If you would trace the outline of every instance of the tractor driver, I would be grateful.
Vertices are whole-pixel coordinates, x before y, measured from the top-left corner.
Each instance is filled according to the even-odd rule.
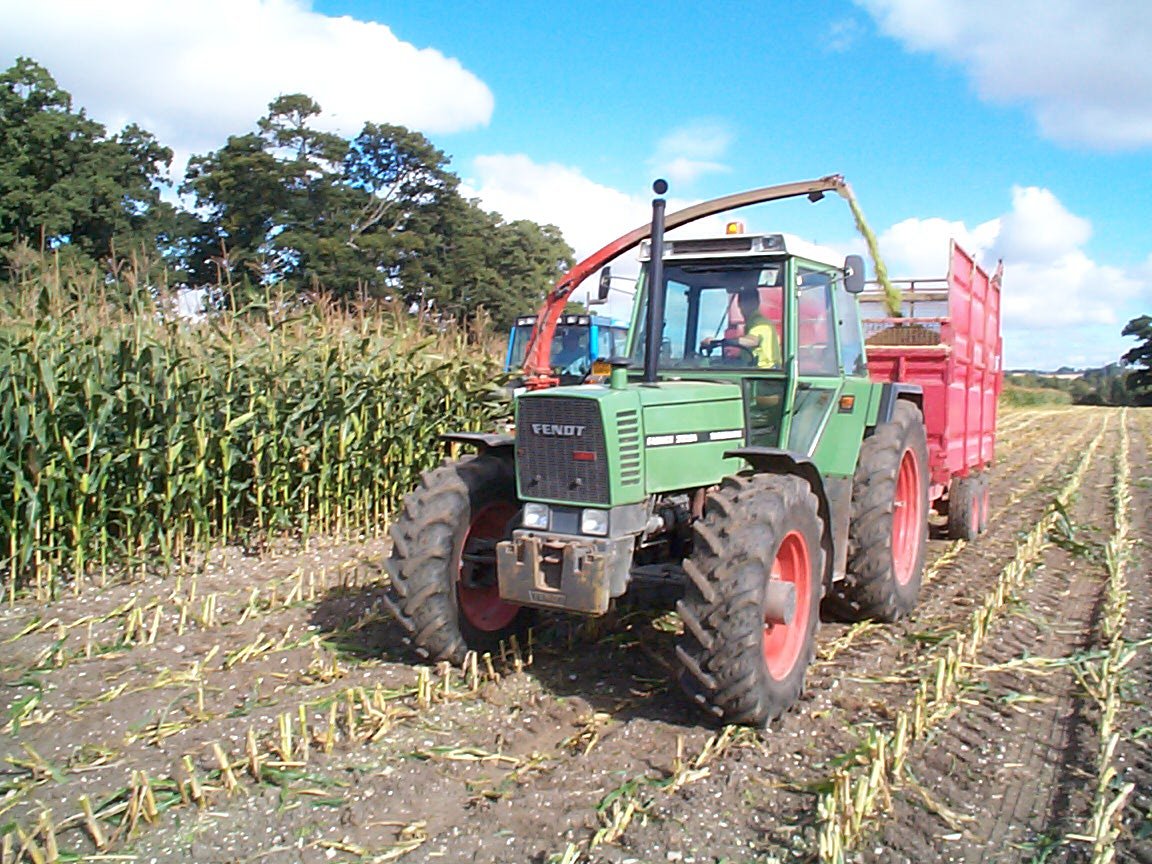
[[[701,343],[702,350],[706,350],[719,343],[736,344],[751,353],[759,368],[770,368],[781,364],[781,352],[779,338],[775,325],[760,314],[760,294],[757,287],[741,289],[738,296],[738,303],[744,323],[743,335],[725,340],[706,336]]]
[[[587,333],[573,327],[566,327],[563,333],[560,350],[553,360],[553,366],[559,368],[561,374],[575,376],[584,376],[591,370],[591,364],[587,342]]]

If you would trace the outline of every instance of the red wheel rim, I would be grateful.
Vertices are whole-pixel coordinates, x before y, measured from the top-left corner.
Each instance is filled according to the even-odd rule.
[[[505,628],[513,621],[520,609],[518,605],[505,602],[500,598],[498,583],[493,579],[490,584],[468,586],[464,581],[464,554],[483,550],[494,554],[494,542],[505,538],[508,525],[519,508],[508,502],[496,502],[481,508],[473,517],[463,542],[457,562],[457,598],[460,611],[469,624],[479,631],[492,632]]]
[[[923,520],[920,470],[915,453],[906,449],[901,460],[897,477],[892,524],[892,551],[894,575],[898,584],[907,584],[912,577],[919,551],[923,525]]]
[[[786,535],[781,542],[772,566],[771,578],[793,583],[795,590],[795,610],[791,624],[774,624],[765,619],[763,643],[763,653],[769,674],[774,680],[782,680],[791,673],[803,651],[808,632],[812,589],[810,558],[806,540],[801,533],[794,531]]]

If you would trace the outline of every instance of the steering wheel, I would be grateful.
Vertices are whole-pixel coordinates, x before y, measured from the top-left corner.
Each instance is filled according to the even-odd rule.
[[[743,345],[738,338],[724,338],[722,339],[716,339],[707,344],[701,343],[700,349],[703,354],[710,357],[712,353],[716,348],[727,347],[734,347],[739,349],[742,355],[746,356],[748,360],[756,361],[756,356],[754,348]]]

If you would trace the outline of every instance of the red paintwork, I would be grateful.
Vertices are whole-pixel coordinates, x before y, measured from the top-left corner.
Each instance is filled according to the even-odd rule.
[[[922,527],[926,514],[921,512],[922,492],[920,467],[914,451],[908,448],[902,456],[897,477],[892,526],[892,547],[894,576],[898,584],[906,585],[912,577],[919,554],[922,535]]]
[[[558,320],[572,292],[585,279],[618,256],[634,248],[651,235],[651,224],[645,224],[619,237],[576,265],[559,279],[540,309],[527,347],[523,370],[525,386],[529,389],[540,389],[557,385],[558,381],[551,373],[551,346]],[[702,218],[749,205],[801,195],[834,192],[847,200],[852,198],[851,189],[841,175],[830,175],[818,179],[755,189],[706,201],[666,215],[665,230],[669,231]]]
[[[788,624],[773,624],[766,619],[762,645],[763,656],[770,676],[776,680],[783,680],[792,672],[802,653],[809,627],[812,585],[810,556],[806,540],[801,532],[791,531],[782,539],[773,564],[770,578],[794,584],[796,605],[792,621]]]
[[[997,403],[1002,384],[1001,291],[1001,267],[991,276],[954,242],[950,249],[950,264],[947,280],[892,280],[904,292],[906,311],[910,306],[914,314],[901,318],[868,318],[868,308],[880,308],[878,295],[866,294],[861,299],[866,331],[885,325],[911,324],[939,330],[939,345],[867,345],[868,369],[873,380],[919,384],[923,389],[923,410],[928,439],[931,498],[941,497],[951,478],[991,466],[994,456]],[[915,314],[931,303],[940,314],[929,316]],[[917,291],[922,295],[937,293],[940,301],[916,299]]]
[[[457,563],[457,592],[458,608],[467,621],[479,631],[488,632],[498,631],[512,623],[521,608],[517,605],[501,600],[497,583],[469,586],[463,583],[463,558],[458,554]],[[495,502],[484,507],[473,516],[468,532],[460,549],[461,553],[469,549],[470,541],[491,541],[503,539],[507,536],[508,525],[518,512],[518,508],[510,502]]]

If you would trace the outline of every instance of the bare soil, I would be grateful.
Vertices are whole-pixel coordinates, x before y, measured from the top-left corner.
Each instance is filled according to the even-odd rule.
[[[1116,410],[1010,412],[1002,427],[989,533],[971,544],[930,541],[930,575],[915,616],[896,625],[856,627],[825,621],[819,634],[821,648],[799,705],[766,731],[718,727],[680,696],[674,680],[674,621],[666,598],[638,597],[598,622],[545,616],[529,645],[479,666],[478,687],[457,670],[444,693],[444,669],[422,667],[380,604],[385,541],[339,542],[258,558],[221,550],[195,574],[92,586],[48,604],[19,603],[0,611],[0,830],[15,824],[43,850],[51,833],[61,852],[95,857],[100,850],[125,861],[268,862],[752,862],[813,860],[817,795],[840,766],[854,762],[869,725],[885,729],[913,697],[931,649],[962,626],[1103,425],[1109,424],[1071,512],[1072,541],[1051,546],[986,643],[958,709],[910,753],[904,773],[853,859],[861,861],[1087,861],[1087,846],[1066,837],[1085,830],[1096,772],[1095,708],[1076,678],[1072,661],[1095,648],[1105,571],[1099,548],[1112,527],[1111,492],[1121,416]],[[1144,644],[1128,678],[1118,781],[1138,784],[1124,815],[1118,860],[1152,862],[1152,663]],[[1152,414],[1130,412],[1134,528],[1140,541],[1128,571],[1134,594],[1127,627],[1134,643],[1152,636],[1147,513],[1152,512]],[[13,834],[8,856],[14,861],[22,842]]]

